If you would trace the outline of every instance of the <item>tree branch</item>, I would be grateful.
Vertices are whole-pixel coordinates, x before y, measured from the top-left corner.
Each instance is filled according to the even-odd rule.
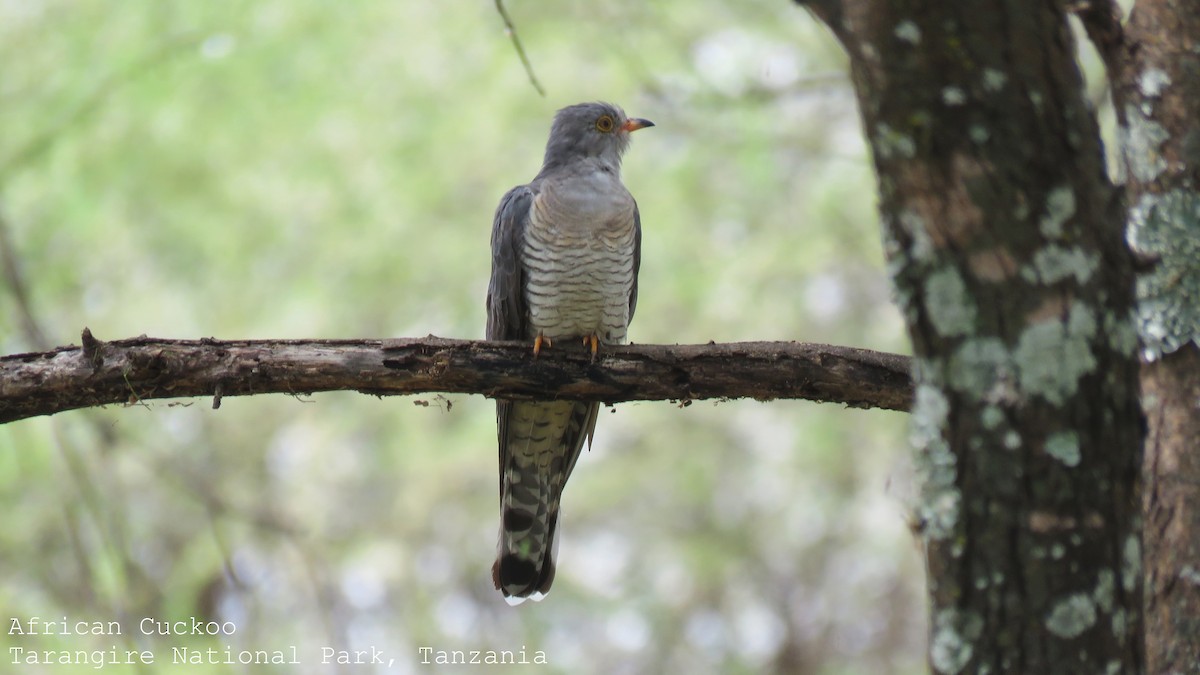
[[[58,347],[54,351],[0,356],[0,423],[92,406],[139,403],[151,399],[212,396],[216,406],[222,397],[272,393],[304,394],[323,391],[350,390],[378,396],[429,392],[474,393],[509,399],[577,399],[616,402],[638,400],[754,399],[765,400],[788,398],[840,403],[853,407],[907,410],[912,399],[908,357],[853,348],[791,342],[755,342],[697,345],[632,345],[605,347],[594,364],[582,347],[557,345],[533,359],[528,343],[458,340],[432,337],[383,340],[176,340],[141,337],[101,343],[85,328],[81,346]]]

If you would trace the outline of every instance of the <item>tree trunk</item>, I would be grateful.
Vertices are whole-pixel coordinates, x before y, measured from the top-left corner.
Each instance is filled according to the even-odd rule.
[[[865,128],[877,170],[885,242],[895,289],[913,343],[916,392],[912,423],[923,487],[917,508],[929,559],[931,605],[929,663],[937,673],[1137,673],[1143,666],[1139,471],[1144,423],[1138,399],[1133,265],[1122,235],[1124,217],[1105,170],[1097,123],[1086,105],[1071,32],[1063,8],[1053,3],[928,1],[814,0],[806,4],[831,28],[847,50]]]
[[[1139,328],[1147,361],[1142,370],[1143,401],[1149,425],[1145,465],[1146,636],[1148,672],[1182,673],[1200,670],[1200,371],[1200,204],[1200,52],[1200,5],[1162,0],[1142,0],[1135,6],[1122,41],[1111,50],[1110,67],[1115,84],[1114,97],[1124,144],[1129,205],[1129,241],[1147,268],[1138,277]]]
[[[1148,673],[1185,673],[1200,670],[1200,454],[1197,450],[1200,427],[1200,352],[1192,346],[1145,365],[1142,378],[1150,431],[1147,444],[1144,474],[1145,485],[1146,635]]]

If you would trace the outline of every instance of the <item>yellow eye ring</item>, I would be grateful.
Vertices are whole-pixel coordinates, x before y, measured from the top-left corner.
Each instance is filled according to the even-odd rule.
[[[605,114],[598,118],[595,123],[595,128],[602,133],[609,133],[614,129],[615,123],[613,118],[609,115]]]

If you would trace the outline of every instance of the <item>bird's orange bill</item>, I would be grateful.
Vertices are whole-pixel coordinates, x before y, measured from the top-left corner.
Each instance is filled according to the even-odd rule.
[[[647,119],[637,118],[630,118],[621,126],[622,130],[629,132],[648,127],[652,127],[656,125]]]

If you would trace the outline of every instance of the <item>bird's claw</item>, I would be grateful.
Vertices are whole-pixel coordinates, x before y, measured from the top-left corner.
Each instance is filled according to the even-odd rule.
[[[598,336],[593,333],[582,337],[584,347],[590,349],[591,357],[591,361],[595,361],[598,352],[599,342]]]
[[[551,338],[544,336],[540,331],[534,341],[533,352],[534,357],[537,357],[542,349],[543,345],[547,348],[551,348],[553,346]]]

